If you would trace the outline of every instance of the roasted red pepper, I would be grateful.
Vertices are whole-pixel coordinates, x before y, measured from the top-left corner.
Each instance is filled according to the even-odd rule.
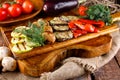
[[[68,23],[69,27],[73,33],[75,38],[76,38],[81,35],[86,34],[88,33],[86,32],[98,32],[99,30],[93,25],[89,23],[85,23],[78,20],[73,20],[75,21],[72,21]]]
[[[105,25],[105,23],[104,22],[100,20],[98,21],[85,19],[81,19],[77,20],[83,23],[90,24],[91,24],[97,27],[104,27]]]
[[[85,23],[83,23],[79,21],[75,21],[74,24],[81,29],[86,31],[89,32],[94,32],[95,27],[91,24]]]
[[[75,21],[72,21],[68,23],[69,27],[73,33],[74,37],[76,38],[84,34],[87,34],[87,31],[83,30],[73,23],[78,21],[73,20]]]

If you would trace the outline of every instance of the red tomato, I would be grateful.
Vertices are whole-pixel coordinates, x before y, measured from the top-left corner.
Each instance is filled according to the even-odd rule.
[[[7,12],[8,11],[2,8],[0,8],[0,21],[2,21],[6,19],[8,14]]]
[[[17,17],[21,15],[22,11],[22,6],[21,8],[20,4],[15,4],[11,5],[8,9],[8,13],[9,11],[10,16],[15,17]]]
[[[31,13],[34,8],[34,6],[32,2],[28,0],[27,0],[25,1],[24,1],[23,5],[22,3],[23,12],[27,14]]]
[[[2,9],[3,8],[7,10],[8,8],[9,6],[10,8],[10,4],[8,3],[3,3],[2,5]]]
[[[25,0],[15,0],[15,2],[22,5]]]
[[[79,9],[79,13],[81,16],[85,16],[86,14],[87,7],[83,6],[80,6]]]

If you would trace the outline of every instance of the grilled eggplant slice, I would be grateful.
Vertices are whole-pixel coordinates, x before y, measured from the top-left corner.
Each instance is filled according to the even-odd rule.
[[[80,18],[77,16],[60,16],[60,19],[63,21],[68,22],[72,20],[78,20]]]
[[[56,31],[64,31],[69,30],[69,29],[68,25],[55,25],[51,27]]]
[[[54,33],[56,37],[57,41],[63,41],[73,38],[73,33],[70,31],[64,31],[62,32],[54,32]]]
[[[54,17],[51,21],[50,19],[50,23],[51,25],[62,24],[67,24],[67,22],[65,21],[63,21],[59,18],[61,17]]]

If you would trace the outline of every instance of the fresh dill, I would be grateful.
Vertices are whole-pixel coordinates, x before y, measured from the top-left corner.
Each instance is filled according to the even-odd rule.
[[[30,41],[37,43],[41,44],[39,45],[44,45],[45,38],[44,37],[42,34],[44,31],[44,24],[42,23],[39,24],[43,24],[39,26],[41,27],[37,27],[37,25],[29,23],[29,27],[24,28],[20,29],[19,28],[14,30],[16,32],[26,35],[26,37],[28,37]]]

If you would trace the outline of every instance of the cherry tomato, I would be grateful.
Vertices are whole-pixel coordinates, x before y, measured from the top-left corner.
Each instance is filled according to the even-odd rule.
[[[31,13],[34,8],[34,6],[31,1],[27,0],[25,1],[24,1],[23,5],[22,3],[23,12],[27,14]]]
[[[25,0],[15,0],[15,2],[22,5]]]
[[[2,9],[3,8],[7,10],[8,8],[9,6],[10,8],[10,4],[8,3],[3,3],[2,5]]]
[[[8,14],[7,12],[8,11],[2,8],[0,8],[0,21],[2,21],[6,19]]]
[[[86,13],[87,7],[83,6],[80,6],[79,9],[79,14],[82,16],[86,16]]]
[[[9,11],[10,16],[15,17],[17,17],[21,15],[22,11],[22,6],[21,8],[20,4],[15,4],[11,5],[8,9],[8,13]]]

